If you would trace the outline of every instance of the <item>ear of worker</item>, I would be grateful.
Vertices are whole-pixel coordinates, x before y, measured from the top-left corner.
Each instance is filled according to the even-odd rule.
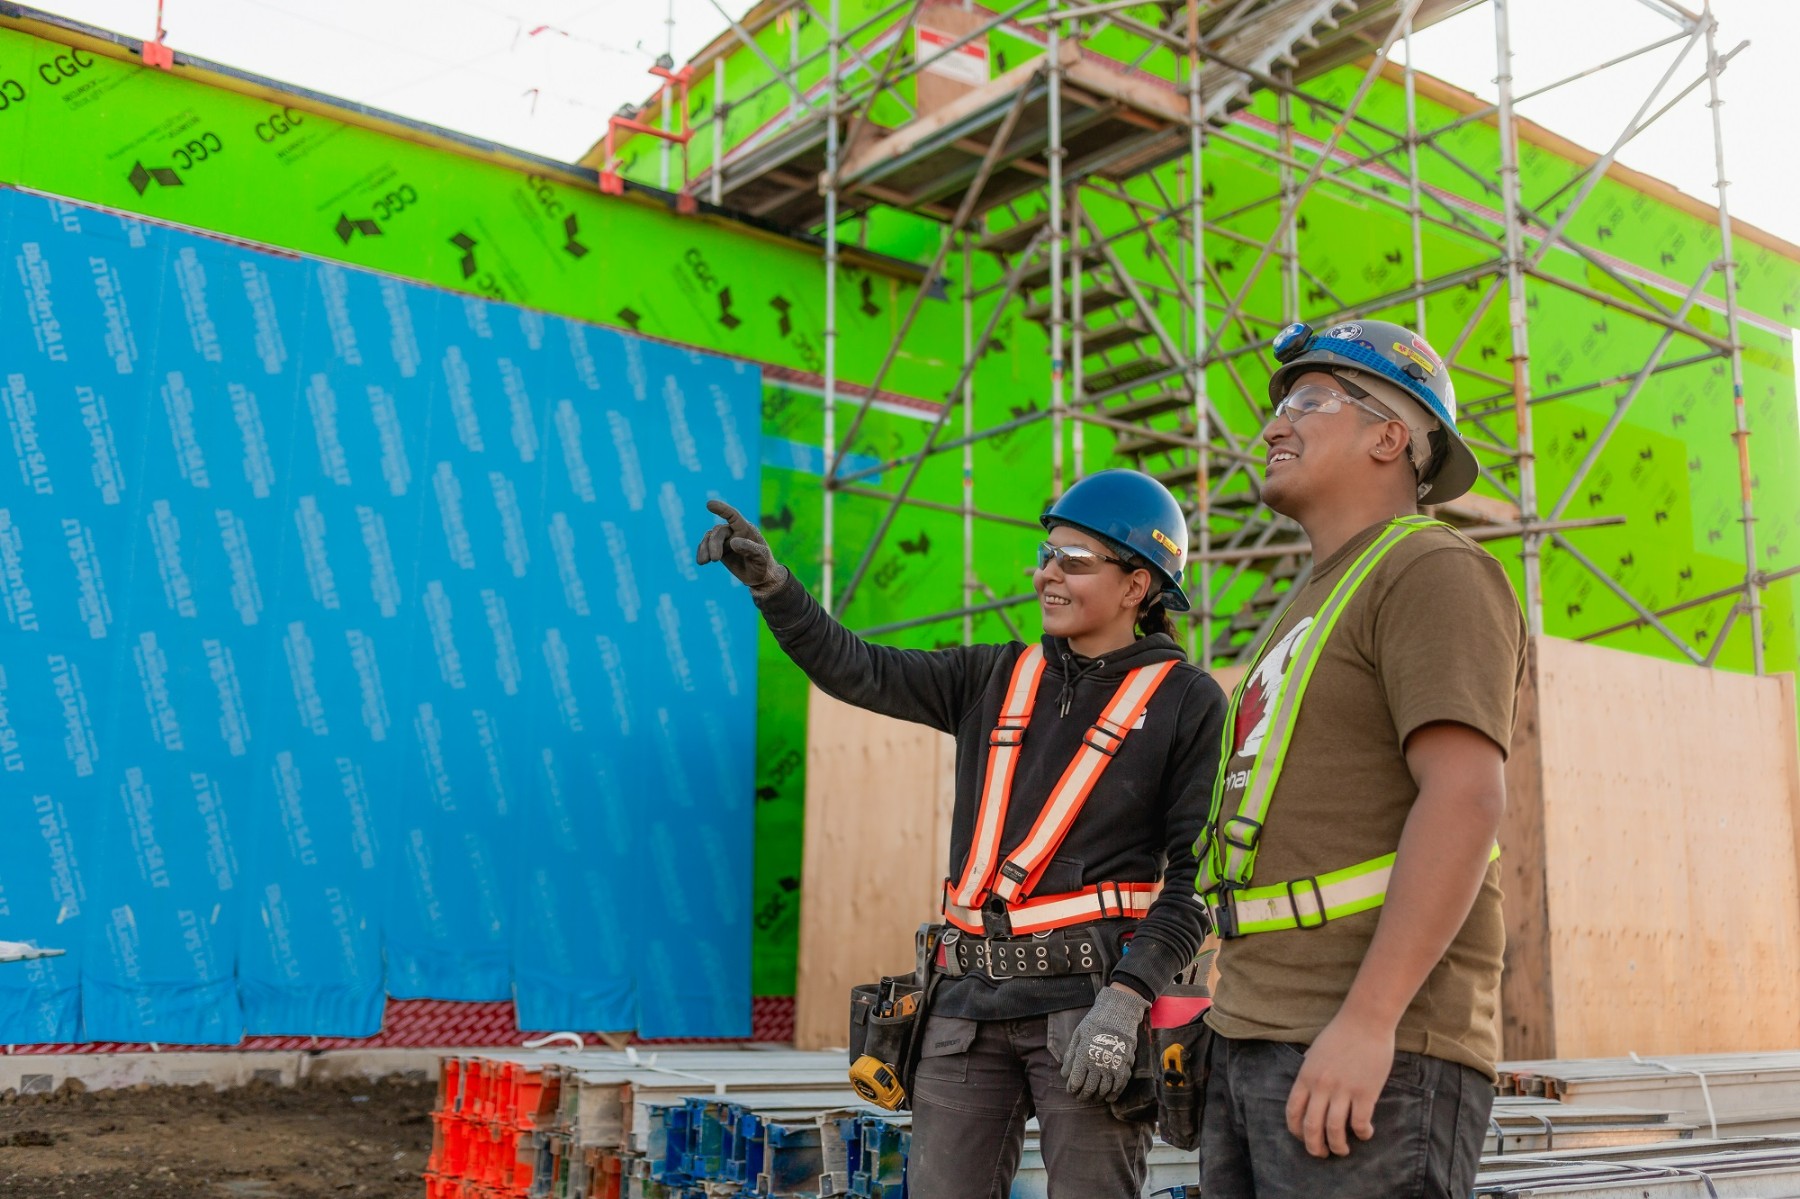
[[[726,523],[713,526],[703,535],[696,553],[696,561],[700,566],[719,561],[759,599],[772,595],[787,581],[788,569],[776,562],[766,540],[759,530],[730,505],[720,500],[707,502],[707,509]]]

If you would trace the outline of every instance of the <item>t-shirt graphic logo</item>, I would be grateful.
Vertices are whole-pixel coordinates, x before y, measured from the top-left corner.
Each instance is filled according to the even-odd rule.
[[[1279,703],[1295,647],[1315,618],[1308,616],[1302,620],[1267,653],[1247,683],[1239,704],[1236,718],[1234,755],[1253,756],[1260,752],[1274,711]]]

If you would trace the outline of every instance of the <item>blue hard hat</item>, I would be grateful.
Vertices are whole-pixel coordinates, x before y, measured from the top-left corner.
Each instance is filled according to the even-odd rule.
[[[1061,524],[1092,535],[1108,544],[1122,557],[1143,559],[1162,583],[1161,597],[1166,609],[1186,612],[1192,607],[1178,580],[1187,558],[1189,537],[1187,519],[1174,495],[1158,481],[1136,470],[1121,468],[1101,471],[1078,481],[1042,515],[1041,522],[1047,531]]]
[[[1268,380],[1271,403],[1280,403],[1301,373],[1338,367],[1366,371],[1404,390],[1440,421],[1444,436],[1431,438],[1432,460],[1420,482],[1427,488],[1422,497],[1439,504],[1466,493],[1479,478],[1479,464],[1457,430],[1457,404],[1448,366],[1424,339],[1407,327],[1381,319],[1341,322],[1318,332],[1306,323],[1292,323],[1275,336],[1271,347],[1279,365]]]

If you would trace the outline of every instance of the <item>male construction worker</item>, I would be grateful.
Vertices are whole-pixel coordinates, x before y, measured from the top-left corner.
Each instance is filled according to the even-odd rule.
[[[1275,339],[1263,501],[1303,527],[1315,564],[1263,645],[1233,703],[1196,886],[1222,937],[1200,1154],[1205,1199],[1396,1199],[1469,1195],[1491,1107],[1503,938],[1495,839],[1505,800],[1503,772],[1524,665],[1525,631],[1519,605],[1499,563],[1465,535],[1419,515],[1419,504],[1452,501],[1477,481],[1478,464],[1459,435],[1448,367],[1422,337],[1395,323],[1366,319],[1317,330],[1293,324]]]

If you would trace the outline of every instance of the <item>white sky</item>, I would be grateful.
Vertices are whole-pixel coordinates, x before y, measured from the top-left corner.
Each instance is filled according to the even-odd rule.
[[[183,51],[551,157],[574,160],[594,142],[619,104],[648,95],[652,81],[643,73],[668,42],[672,14],[675,59],[685,61],[726,25],[712,0],[164,0],[168,42]],[[1751,40],[1721,81],[1733,215],[1800,242],[1799,72],[1800,3],[1795,0],[1715,0],[1722,51]],[[1651,7],[1656,0],[1512,0],[1516,90],[1522,93],[1675,32]],[[1673,46],[1521,106],[1521,112],[1594,150],[1608,149],[1679,50]],[[1703,86],[1622,151],[1620,162],[1654,174],[1711,203],[1715,198],[1711,128]],[[1483,96],[1493,95],[1493,8],[1484,4],[1414,38],[1419,67]],[[156,0],[42,0],[43,8],[138,37],[150,32]],[[1693,53],[1663,95],[1668,98],[1698,76],[1704,53]],[[738,16],[750,0],[718,0]]]

